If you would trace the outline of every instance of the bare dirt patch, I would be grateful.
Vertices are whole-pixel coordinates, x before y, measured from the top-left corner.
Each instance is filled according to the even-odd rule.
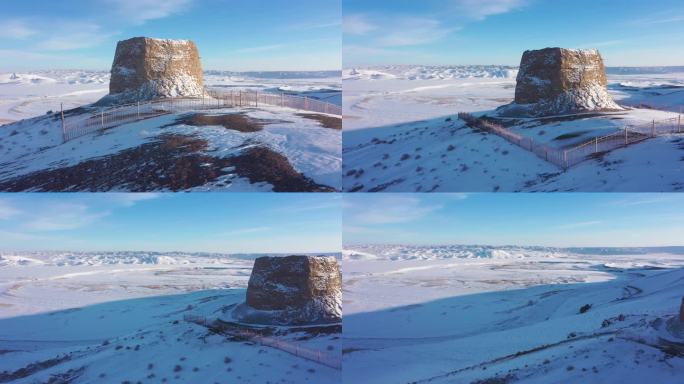
[[[209,115],[205,114],[193,114],[185,116],[177,120],[174,124],[183,124],[195,126],[222,126],[227,129],[235,130],[241,132],[257,132],[262,130],[264,125],[263,121],[251,118],[244,114],[238,114]]]
[[[333,188],[317,184],[294,169],[286,157],[272,150],[262,147],[256,147],[247,150],[239,156],[231,158],[231,163],[235,166],[238,173],[242,176],[249,178],[251,182],[267,182],[273,185],[274,192],[334,192]]]
[[[17,177],[0,183],[0,191],[18,192],[23,191],[42,191],[46,192],[65,191],[88,191],[92,192],[118,190],[141,192],[164,190],[180,191],[207,184],[231,172],[247,178],[253,183],[264,182],[271,184],[275,192],[309,192],[334,191],[329,187],[319,185],[295,170],[285,156],[266,148],[251,148],[234,157],[220,158],[204,153],[208,145],[205,140],[183,135],[162,135],[157,141],[122,151],[116,154],[90,160],[72,166],[56,169],[40,171]],[[233,166],[235,171],[226,171]]]
[[[327,116],[327,115],[312,114],[298,113],[297,116],[316,121],[323,127],[332,129],[337,130],[342,130],[342,119],[338,117]]]

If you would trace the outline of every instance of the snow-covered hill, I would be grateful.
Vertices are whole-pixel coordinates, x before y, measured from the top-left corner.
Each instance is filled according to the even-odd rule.
[[[487,71],[480,77],[481,69],[460,68],[463,73],[453,77],[428,75],[424,78],[409,74],[426,72],[425,67],[398,67],[401,71],[384,68],[346,70],[344,83],[343,181],[344,191],[401,192],[581,191],[586,192],[606,191],[639,192],[677,191],[684,189],[681,179],[682,137],[676,134],[659,137],[597,156],[565,171],[498,136],[472,130],[455,116],[459,112],[493,116],[497,108],[513,101],[516,84],[515,76],[496,77],[496,71]],[[673,68],[671,72],[608,75],[609,93],[618,104],[628,108],[625,112],[538,119],[505,120],[504,124],[515,133],[562,150],[596,137],[613,133],[625,126],[677,120],[679,108],[684,108],[684,74]],[[387,74],[370,78],[376,72]]]
[[[370,383],[403,382],[428,383],[558,383],[615,382],[635,384],[650,380],[670,384],[679,383],[679,373],[684,367],[684,324],[678,324],[677,316],[684,291],[684,253],[682,247],[648,248],[578,248],[451,246],[374,246],[345,246],[344,279],[344,363],[346,380]]]

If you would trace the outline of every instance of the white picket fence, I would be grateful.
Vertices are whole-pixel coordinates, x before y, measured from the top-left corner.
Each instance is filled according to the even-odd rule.
[[[681,116],[675,118],[638,125],[631,125],[625,126],[619,131],[605,136],[597,137],[567,149],[555,148],[543,143],[536,142],[533,138],[524,136],[514,133],[502,126],[486,120],[476,118],[472,115],[467,113],[459,113],[458,117],[470,125],[499,136],[533,153],[539,157],[565,170],[586,160],[597,154],[614,150],[644,140],[662,135],[676,134],[684,132]]]
[[[60,116],[62,124],[62,134],[64,142],[95,132],[104,130],[120,125],[173,113],[239,107],[246,107],[265,108],[271,106],[290,108],[304,111],[336,115],[341,117],[342,111],[340,106],[304,97],[282,94],[276,94],[260,92],[233,91],[227,92],[208,90],[207,97],[199,98],[164,98],[94,110],[90,113],[67,116],[62,112]]]

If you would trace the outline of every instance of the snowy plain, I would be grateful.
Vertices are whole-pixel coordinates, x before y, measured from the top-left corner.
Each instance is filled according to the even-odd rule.
[[[298,383],[305,382],[335,383],[340,381],[340,371],[272,348],[210,332],[204,327],[185,320],[187,315],[217,318],[226,310],[244,301],[246,287],[255,257],[263,255],[238,255],[203,253],[152,252],[1,252],[0,260],[0,378],[16,383],[55,382],[87,383],[96,382],[220,382],[264,383],[269,382]],[[311,335],[300,330],[282,331],[279,339],[311,349],[318,349],[327,353],[340,353],[337,334]]]
[[[684,344],[684,325],[675,320],[684,292],[684,248],[620,249],[570,249],[530,247],[358,245],[345,247],[343,254],[344,298],[344,380],[351,382],[382,383],[575,383],[598,382],[642,383],[647,380],[663,383],[678,383],[684,364],[684,356],[668,349],[668,343]]]
[[[496,136],[474,132],[455,117],[458,112],[493,115],[495,109],[512,101],[514,97],[517,68],[501,66],[431,67],[427,66],[387,66],[343,70],[344,104],[343,161],[344,191],[398,192],[517,191],[682,191],[682,135],[662,136],[605,154],[565,171]],[[624,112],[555,119],[530,119],[510,128],[514,132],[562,149],[595,137],[615,132],[627,125],[638,125],[678,118],[678,113],[684,106],[684,68],[608,68],[609,92],[617,103],[628,109]]]
[[[146,144],[157,142],[170,135],[196,138],[208,142],[207,154],[219,158],[233,157],[250,148],[263,147],[285,156],[295,170],[314,182],[337,190],[341,189],[341,136],[338,130],[326,127],[314,119],[317,115],[304,115],[299,111],[279,107],[257,108],[246,107],[212,111],[212,114],[238,114],[262,124],[264,128],[257,132],[241,132],[218,126],[195,126],[174,122],[182,118],[183,114],[168,115],[123,125],[98,133],[91,134],[63,143],[60,123],[55,115],[45,115],[50,111],[58,111],[62,102],[66,110],[95,102],[108,92],[109,74],[104,72],[64,71],[41,71],[28,73],[0,73],[0,181],[23,177],[33,172],[49,171],[75,166],[89,160],[97,161]],[[222,71],[207,71],[204,78],[208,88],[224,90],[245,90],[302,95],[341,105],[341,88],[339,72],[293,72],[238,73]],[[251,191],[271,191],[273,186],[265,182],[251,182],[247,178],[224,171],[221,176],[210,182],[190,188],[194,190]],[[98,190],[99,186],[86,186],[86,190]],[[128,186],[122,185],[113,189],[129,190]]]

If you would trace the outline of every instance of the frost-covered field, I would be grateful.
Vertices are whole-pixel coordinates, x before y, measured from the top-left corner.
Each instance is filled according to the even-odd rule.
[[[497,136],[475,133],[455,117],[456,112],[489,113],[513,100],[516,82],[517,68],[496,66],[442,67],[390,66],[364,69],[348,69],[343,72],[344,110],[344,190],[351,191],[424,192],[437,191],[676,191],[684,188],[681,181],[683,152],[681,135],[663,136],[612,152],[574,167],[566,172]],[[619,104],[633,108],[623,112],[575,119],[531,120],[510,128],[515,132],[558,148],[565,148],[594,137],[609,134],[626,125],[634,125],[674,118],[684,105],[684,68],[661,68],[655,69],[613,68],[608,71],[610,93]]]
[[[0,73],[0,125],[45,114],[49,111],[56,111],[60,109],[60,103],[64,103],[64,109],[70,109],[95,102],[108,93],[110,75],[109,71],[49,70],[44,71],[10,72]],[[250,72],[244,73],[225,71],[205,71],[205,83],[208,88],[255,90],[285,93],[312,97],[341,106],[341,92],[340,73],[336,71],[312,72]]]
[[[468,383],[497,378],[496,383],[601,382],[641,383],[648,380],[664,383],[677,383],[684,364],[682,353],[684,326],[675,323],[684,290],[684,248],[624,249],[565,249],[534,247],[426,246],[348,246],[344,252],[344,379],[351,382],[384,383]],[[679,343],[673,350],[668,342]]]
[[[61,123],[53,116],[43,116],[47,110],[57,110],[52,103],[62,96],[46,96],[49,92],[66,87],[78,89],[79,97],[66,104],[65,108],[80,106],[97,100],[107,92],[108,74],[97,72],[78,72],[63,71],[29,74],[0,74],[0,105],[11,106],[14,101],[22,103],[27,107],[18,113],[13,106],[0,114],[7,120],[25,119],[14,123],[0,126],[0,182],[11,182],[0,187],[4,190],[43,190],[54,191],[71,190],[106,191],[191,190],[264,191],[279,190],[269,180],[269,175],[255,175],[273,169],[275,176],[280,177],[291,168],[295,186],[305,178],[316,184],[335,190],[341,189],[341,136],[334,117],[275,107],[214,110],[208,115],[227,114],[239,115],[236,125],[245,120],[251,132],[220,125],[192,125],[180,122],[186,115],[174,114],[118,126],[101,133],[97,132],[63,143]],[[239,74],[228,72],[206,72],[206,83],[209,88],[254,89],[308,96],[339,104],[341,100],[339,77],[333,77],[336,72]],[[275,161],[258,156],[266,165],[266,169],[246,171],[234,168],[230,159],[256,148],[272,151]],[[73,181],[57,186],[65,168],[71,174],[80,174]],[[156,173],[155,180],[141,180],[138,175]],[[179,140],[191,139],[196,145],[176,145]],[[102,86],[103,92],[85,92],[88,87]],[[269,161],[287,162],[285,171]],[[97,178],[105,172],[112,174],[112,181]],[[161,144],[161,151],[150,146],[175,140],[173,145]],[[112,170],[93,172],[95,168],[111,166]],[[195,157],[187,162],[175,162],[181,158]],[[34,94],[41,96],[35,100],[27,97]],[[184,175],[204,175],[197,179]],[[319,121],[324,118],[333,123]]]
[[[186,321],[185,315],[215,317],[245,300],[245,290],[255,255],[242,255],[130,252],[81,253],[63,252],[3,252],[0,256],[0,379],[17,383],[58,382],[86,383],[97,382],[240,382],[251,383],[282,382],[290,383],[313,382],[330,383],[339,382],[340,372],[279,350],[209,332],[205,327]],[[281,340],[332,353],[339,350],[335,340],[340,335],[330,334],[314,335],[295,330],[278,335]]]

